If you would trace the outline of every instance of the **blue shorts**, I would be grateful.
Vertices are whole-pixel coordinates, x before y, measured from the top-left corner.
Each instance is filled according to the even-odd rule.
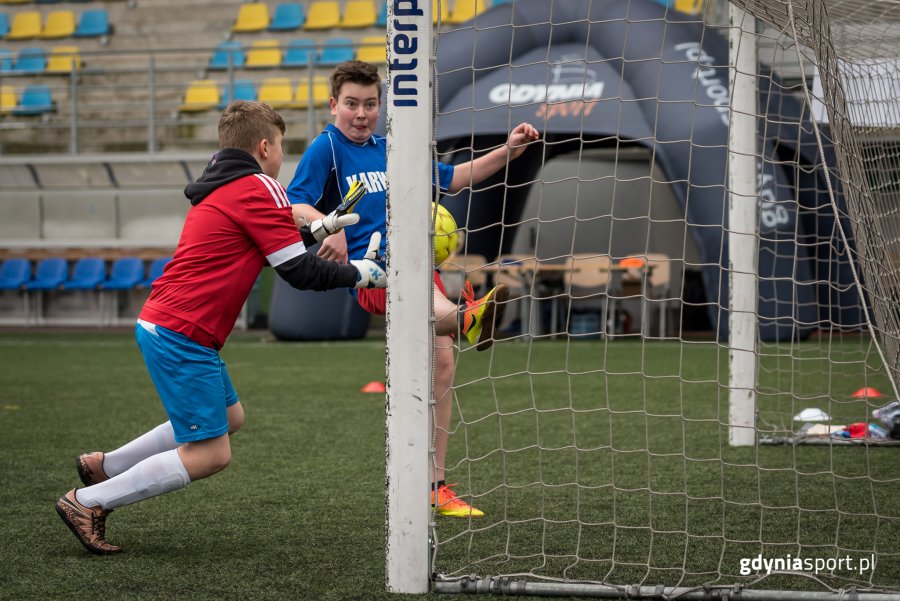
[[[143,355],[146,366],[172,424],[176,442],[183,443],[214,438],[228,433],[227,408],[238,402],[238,397],[227,372],[225,364],[214,349],[202,346],[185,336],[165,328],[139,320],[135,332],[137,343]]]

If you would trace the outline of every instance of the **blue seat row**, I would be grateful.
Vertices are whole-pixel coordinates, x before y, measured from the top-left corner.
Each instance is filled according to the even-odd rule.
[[[168,257],[155,259],[145,274],[143,260],[136,257],[126,257],[115,260],[107,277],[105,260],[98,257],[90,257],[79,259],[75,264],[70,275],[68,271],[68,261],[63,258],[56,257],[39,260],[33,273],[30,259],[24,258],[12,258],[4,260],[0,267],[0,290],[121,290],[136,288],[149,288],[155,279],[161,275],[165,266],[172,259]]]
[[[343,62],[354,58],[356,45],[351,38],[333,38],[328,40],[318,49],[315,40],[302,38],[289,41],[285,46],[280,63],[275,65],[285,68],[305,68],[311,64],[317,67],[331,67]],[[232,69],[242,69],[248,66],[254,67],[253,61],[248,65],[248,51],[251,55],[256,50],[252,47],[247,49],[238,41],[231,40],[222,42],[217,46],[208,64],[208,68],[212,70],[223,70],[228,69],[230,63]]]

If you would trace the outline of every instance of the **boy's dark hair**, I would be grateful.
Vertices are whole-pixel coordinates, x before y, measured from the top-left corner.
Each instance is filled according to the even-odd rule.
[[[381,80],[376,66],[369,63],[356,60],[352,60],[339,64],[333,72],[331,78],[331,91],[332,97],[337,101],[342,87],[346,83],[353,83],[365,86],[376,84],[378,91],[378,97],[380,102],[382,93]]]
[[[284,120],[270,105],[261,102],[238,100],[228,105],[221,115],[218,125],[219,144],[220,148],[237,148],[252,153],[259,142],[264,139],[272,140],[276,134],[276,130],[284,134],[286,129]]]

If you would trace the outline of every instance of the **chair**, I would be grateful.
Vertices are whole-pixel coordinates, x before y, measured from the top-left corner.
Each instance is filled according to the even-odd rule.
[[[9,72],[13,71],[14,59],[15,54],[6,49],[0,49],[0,73]]]
[[[101,37],[112,33],[112,28],[109,23],[108,12],[104,9],[93,9],[84,11],[81,15],[78,25],[74,33],[74,37]]]
[[[32,2],[32,0],[0,0],[0,4],[12,4],[10,5],[19,4],[26,4]]]
[[[70,10],[62,10],[48,13],[45,22],[43,30],[40,37],[46,39],[66,38],[74,34],[76,25],[74,12]]]
[[[134,286],[137,288],[150,288],[155,280],[162,275],[165,267],[172,259],[172,257],[163,257],[152,260],[148,270],[147,278],[139,282]]]
[[[487,0],[455,0],[453,9],[445,23],[452,24],[458,24],[463,23],[472,19],[485,9]],[[448,0],[444,0],[445,5]]]
[[[98,257],[85,257],[76,261],[70,278],[62,283],[62,288],[68,290],[96,290],[105,277],[106,268],[104,260]]]
[[[224,90],[221,100],[217,108],[221,110],[225,108],[232,102],[236,100],[242,100],[253,101],[257,100],[257,96],[255,84],[252,80],[234,80],[233,87],[229,84],[226,84]]]
[[[232,29],[233,32],[257,32],[265,30],[269,26],[270,20],[267,4],[260,2],[254,2],[241,5],[236,19]]]
[[[387,50],[385,36],[371,36],[362,38],[356,56],[357,60],[371,63],[380,64],[386,63],[387,59]]]
[[[9,33],[10,27],[9,19],[7,13],[0,13],[0,37],[5,37]]]
[[[184,101],[179,107],[179,112],[200,112],[215,109],[220,102],[220,92],[218,83],[213,80],[194,80],[190,84],[185,94]]]
[[[378,27],[386,27],[387,23],[387,0],[383,0],[379,11],[377,16],[375,25]]]
[[[144,267],[143,260],[137,257],[122,257],[114,261],[111,267],[109,277],[104,280],[99,284],[101,288],[107,290],[126,290],[134,287],[144,279]]]
[[[14,115],[25,116],[33,116],[55,111],[55,106],[50,88],[45,85],[28,85],[22,93],[18,106],[12,110]]]
[[[0,88],[0,114],[9,114],[17,107],[17,99],[15,89],[12,85],[3,84]]]
[[[282,54],[279,41],[274,39],[255,40],[249,49],[245,66],[248,68],[276,68],[281,66]]]
[[[265,79],[260,86],[258,96],[258,101],[267,103],[273,108],[277,109],[282,108],[289,108],[293,101],[293,92],[290,79],[285,77],[274,77]]]
[[[608,256],[589,253],[576,253],[567,257],[563,274],[563,285],[570,302],[568,324],[568,333],[576,335],[609,335],[613,334],[606,325],[610,316],[615,315],[614,299],[610,293],[612,259]],[[598,315],[599,319],[589,327],[579,326],[577,318],[572,317],[580,312]]]
[[[36,268],[34,278],[25,284],[25,290],[55,290],[64,282],[67,276],[67,263],[65,259],[61,258],[47,258],[39,261]]]
[[[15,14],[12,21],[9,32],[6,34],[5,39],[10,40],[21,40],[39,37],[41,33],[42,23],[41,13],[37,11],[28,11]]]
[[[241,42],[237,41],[225,41],[218,44],[208,64],[208,69],[215,70],[224,70],[228,69],[230,60],[232,69],[238,69],[244,66],[246,58]]]
[[[327,106],[331,93],[331,88],[329,78],[325,76],[315,76],[313,82],[312,96],[310,97],[309,83],[308,78],[301,79],[295,89],[294,100],[290,108],[306,109],[312,106]]]
[[[331,38],[326,41],[318,58],[317,62],[317,66],[330,67],[334,66],[354,58],[354,46],[353,41],[349,38]]]
[[[0,265],[0,290],[19,290],[23,289],[25,284],[31,279],[31,262],[25,258],[11,258],[3,261]]]
[[[331,0],[314,0],[309,6],[306,22],[303,29],[310,30],[321,30],[337,28],[340,24],[341,18],[339,5],[337,1]]]
[[[302,27],[305,21],[305,14],[302,4],[290,2],[277,5],[271,22],[267,28],[271,31],[293,31]]]
[[[449,0],[441,0],[440,7],[440,21],[442,25],[447,22],[449,18]],[[432,0],[432,16],[433,24],[438,24],[438,0]]]
[[[47,60],[45,52],[43,48],[34,47],[30,48],[22,48],[19,52],[12,70],[14,73],[23,74],[39,74],[44,72],[47,64]]]
[[[339,27],[346,29],[354,29],[374,27],[376,23],[377,18],[375,6],[373,0],[348,0],[344,8],[344,12]]]
[[[79,48],[75,46],[60,46],[53,49],[48,59],[46,73],[55,74],[69,74],[82,68],[82,62],[79,53]]]
[[[286,48],[282,62],[282,66],[287,68],[304,67],[315,64],[316,54],[316,44],[314,40],[308,39],[296,39],[289,42]]]

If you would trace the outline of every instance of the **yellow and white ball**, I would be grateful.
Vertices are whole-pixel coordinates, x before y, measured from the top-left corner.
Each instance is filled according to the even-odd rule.
[[[437,267],[455,253],[460,243],[461,236],[454,218],[450,212],[443,206],[436,203],[432,203],[432,214],[435,220],[434,227],[435,232],[434,237],[434,263]]]

